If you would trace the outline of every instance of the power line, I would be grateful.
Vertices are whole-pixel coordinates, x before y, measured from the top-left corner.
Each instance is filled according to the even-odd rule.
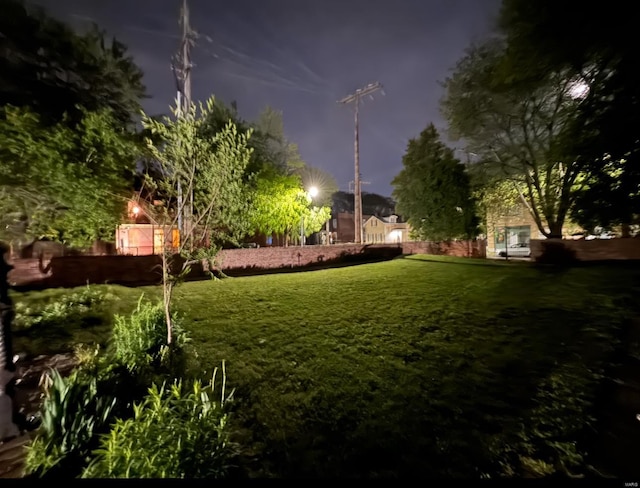
[[[346,104],[354,102],[355,106],[355,130],[354,153],[354,170],[355,174],[354,187],[354,219],[355,241],[357,244],[362,243],[363,239],[362,204],[360,173],[359,148],[359,105],[361,97],[371,94],[378,90],[382,90],[382,86],[379,82],[375,82],[357,90],[353,93],[338,101],[341,104]]]

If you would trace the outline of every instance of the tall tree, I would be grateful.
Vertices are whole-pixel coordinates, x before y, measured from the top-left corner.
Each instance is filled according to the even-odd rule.
[[[397,210],[408,221],[417,237],[430,240],[447,240],[455,238],[469,238],[477,236],[479,220],[476,213],[476,205],[471,193],[469,178],[462,163],[454,157],[454,152],[442,142],[434,125],[430,124],[417,139],[410,139],[403,161],[403,168],[393,180],[393,195],[397,203]]]
[[[120,123],[129,123],[137,118],[141,108],[140,101],[145,95],[145,88],[142,82],[143,73],[127,54],[126,46],[114,39],[108,42],[104,33],[95,26],[85,34],[77,34],[66,24],[47,15],[43,9],[29,5],[21,0],[0,0],[0,95],[0,105],[29,106],[40,114],[45,122],[57,122],[66,115],[69,122],[75,122],[82,117],[81,110],[95,111],[109,108]]]
[[[636,17],[634,4],[621,0],[613,0],[600,8],[596,6],[588,7],[577,0],[503,0],[500,16],[500,26],[506,38],[507,50],[501,68],[510,75],[510,87],[522,90],[535,90],[557,73],[567,73],[568,78],[578,81],[584,97],[579,107],[579,114],[561,142],[587,164],[590,174],[585,177],[578,193],[580,204],[574,206],[574,217],[585,226],[617,224],[627,224],[640,217],[640,142],[636,129],[640,123],[640,52],[636,47]]]
[[[137,156],[139,152],[131,134],[123,130],[110,111],[94,112],[82,112],[82,117],[72,130],[64,121],[52,126],[43,124],[40,117],[29,110],[5,107],[0,116],[0,236],[7,239],[25,240],[45,237],[76,246],[85,246],[97,239],[112,240],[116,227],[122,215],[123,203],[129,192]]]
[[[308,194],[308,186],[305,186],[300,176],[283,174],[278,168],[271,168],[262,172],[256,183],[256,190],[252,200],[251,213],[251,218],[256,230],[266,235],[276,234],[284,237],[284,242],[288,243],[291,237],[298,234],[298,230],[303,225],[306,237],[320,230],[331,215],[331,207],[326,205],[319,193],[320,200],[310,198]]]
[[[285,134],[283,116],[282,112],[267,106],[260,114],[255,126],[256,130],[261,134],[265,145],[265,150],[271,163],[279,167],[286,172],[290,172],[304,168],[305,164],[299,153],[298,146],[287,139]]]
[[[563,225],[574,202],[579,178],[583,178],[588,168],[585,160],[577,157],[572,147],[561,144],[577,118],[578,108],[582,100],[575,92],[576,81],[566,70],[548,75],[545,82],[534,88],[514,86],[511,81],[511,73],[504,70],[506,47],[502,40],[492,40],[482,45],[472,47],[458,63],[452,75],[444,83],[446,92],[442,102],[442,110],[449,123],[452,139],[466,141],[468,149],[479,155],[484,163],[494,166],[494,170],[504,178],[513,180],[516,188],[522,189],[522,195],[540,231],[547,237],[561,237]]]

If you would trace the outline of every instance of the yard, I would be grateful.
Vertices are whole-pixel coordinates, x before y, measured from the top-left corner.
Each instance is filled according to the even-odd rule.
[[[597,418],[605,404],[600,394],[604,374],[615,364],[626,324],[640,312],[635,298],[640,290],[640,269],[636,266],[589,266],[560,271],[537,268],[531,264],[428,256],[422,255],[342,268],[185,283],[176,290],[175,308],[181,312],[206,376],[225,359],[228,386],[236,389],[232,410],[234,438],[243,449],[239,470],[249,477],[436,477],[533,476],[556,473],[589,473],[588,465],[598,466],[598,459],[584,455],[597,443]],[[107,342],[110,328],[108,315],[130,312],[143,292],[150,299],[160,298],[160,288],[94,287],[113,296],[106,315],[98,313],[64,327],[40,325],[14,332],[14,351],[37,355],[69,350],[75,343]],[[17,310],[22,314],[33,313],[71,291],[60,289],[12,294]]]

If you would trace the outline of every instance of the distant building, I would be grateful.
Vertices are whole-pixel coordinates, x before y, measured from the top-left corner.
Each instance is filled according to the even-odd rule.
[[[381,217],[373,215],[363,215],[363,243],[369,244],[380,243],[396,243],[409,241],[409,235],[410,227],[406,222],[402,222],[400,217],[396,215],[392,215],[385,217]],[[354,214],[351,212],[340,212],[331,219],[330,228],[332,243],[347,243],[355,241],[355,233]]]
[[[525,204],[521,202],[510,209],[499,212],[488,211],[486,216],[487,232],[487,255],[498,255],[505,250],[506,245],[514,249],[520,246],[524,246],[528,247],[531,239],[537,240],[546,238],[539,229],[531,213]],[[583,231],[580,227],[567,220],[563,229],[563,238],[572,238],[573,234],[578,234],[582,235]]]
[[[332,216],[329,227],[330,233],[330,242],[333,244],[353,242],[355,241],[354,215],[353,212],[338,212]]]
[[[364,243],[368,244],[387,243],[385,244],[406,242],[410,240],[409,236],[410,228],[407,222],[402,222],[396,214],[385,217],[370,216],[364,220],[363,229],[363,235]]]

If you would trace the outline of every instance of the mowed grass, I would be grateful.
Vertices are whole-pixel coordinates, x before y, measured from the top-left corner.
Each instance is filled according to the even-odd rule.
[[[592,460],[577,457],[593,443],[598,390],[607,367],[611,365],[625,324],[638,310],[635,298],[640,290],[640,269],[634,267],[593,266],[554,272],[525,264],[413,255],[387,262],[288,274],[278,274],[186,283],[176,290],[174,308],[182,314],[205,375],[225,360],[228,386],[236,389],[232,413],[234,439],[243,447],[242,467],[250,476],[306,477],[470,477],[551,473],[566,468],[578,470]],[[16,336],[15,351],[63,348],[77,342],[106,342],[109,331],[108,323],[66,330]],[[103,288],[119,297],[112,310],[123,314],[133,309],[141,293],[154,300],[160,297],[159,287],[135,289],[113,286]],[[11,295],[16,302],[22,300],[34,306],[58,298],[69,290],[51,290]]]

